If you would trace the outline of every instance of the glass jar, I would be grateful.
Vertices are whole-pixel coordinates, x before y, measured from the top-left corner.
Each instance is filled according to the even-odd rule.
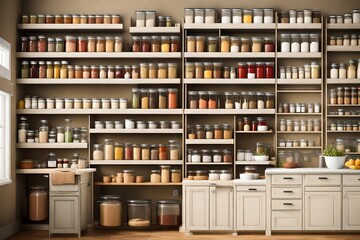
[[[218,38],[216,37],[208,37],[208,41],[207,50],[209,52],[218,52]]]
[[[221,36],[220,51],[223,52],[230,52],[230,36]]]
[[[181,222],[181,204],[179,200],[159,200],[157,203],[157,219],[158,225],[163,226],[180,226]]]
[[[156,11],[146,11],[145,14],[145,27],[155,27],[155,21],[156,15]]]
[[[257,37],[252,37],[252,44],[251,51],[254,52],[261,52],[262,50],[262,39]]]
[[[252,23],[253,21],[253,19],[252,10],[244,9],[243,12],[243,23]]]
[[[291,46],[290,43],[290,34],[281,34],[281,52],[290,52],[291,47],[289,46]]]
[[[129,200],[127,201],[128,209],[128,226],[133,227],[146,226],[150,226],[152,217],[151,216],[151,200]]]
[[[231,23],[231,9],[227,8],[223,8],[222,10],[221,8],[221,23]]]
[[[117,195],[105,195],[100,197],[98,201],[99,207],[99,225],[105,227],[117,227],[122,225],[122,213],[123,203],[121,198]]]
[[[162,36],[161,39],[161,52],[170,52],[170,48],[171,38],[168,36]]]
[[[205,62],[204,65],[204,74],[203,74],[205,79],[209,79],[212,78],[213,74],[213,64],[209,62]]]
[[[28,216],[30,221],[43,221],[47,219],[48,219],[48,193],[46,187],[42,186],[33,186],[29,188],[28,203]]]
[[[188,108],[191,109],[195,109],[199,108],[199,95],[197,91],[189,91],[188,94]]]
[[[203,125],[199,125],[199,124],[195,126],[195,133],[196,139],[205,139],[206,137],[206,132]]]
[[[205,10],[200,8],[196,8],[195,10],[194,8],[194,23],[204,23],[204,18]]]
[[[242,38],[240,39],[241,41],[241,52],[250,52],[251,49],[250,44],[250,38]]]
[[[253,8],[253,23],[258,23],[256,24],[263,23],[263,9],[259,8],[255,8],[254,10]]]

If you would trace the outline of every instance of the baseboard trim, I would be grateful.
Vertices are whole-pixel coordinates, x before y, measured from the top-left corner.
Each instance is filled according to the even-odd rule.
[[[1,228],[0,229],[0,240],[3,240],[11,236],[20,230],[20,221],[18,221]]]

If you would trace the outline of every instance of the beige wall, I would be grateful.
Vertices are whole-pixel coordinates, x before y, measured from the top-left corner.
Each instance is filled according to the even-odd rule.
[[[16,177],[15,170],[16,166],[15,164],[16,160],[15,155],[15,148],[13,148],[11,153],[12,157],[11,173],[12,183],[4,186],[0,186],[0,204],[1,208],[0,221],[0,239],[5,238],[7,234],[10,234],[14,231],[16,231],[16,222],[18,221],[18,217],[16,203]],[[19,0],[0,0],[0,36],[12,44],[12,59],[11,63],[12,69],[12,81],[15,86],[15,82],[16,70],[14,66],[16,66],[16,59],[15,55],[16,47],[16,22],[18,18],[18,13],[20,10]],[[12,123],[16,123],[15,104],[13,104],[12,113]],[[16,136],[16,124],[13,124],[12,129],[12,136]],[[16,139],[14,137],[12,140],[13,143],[12,146],[15,146]],[[13,103],[15,103],[16,95],[13,98]]]

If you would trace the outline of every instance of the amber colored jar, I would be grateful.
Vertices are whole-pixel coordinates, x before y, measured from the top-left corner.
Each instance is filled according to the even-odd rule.
[[[178,99],[177,94],[178,96],[178,90],[175,88],[171,88],[169,89],[168,90],[168,108],[171,109],[176,109],[178,104],[177,105]]]
[[[99,78],[99,67],[95,65],[92,65],[91,68],[91,72],[90,77],[93,78]]]
[[[38,36],[38,44],[37,49],[38,47],[38,52],[46,52],[47,50],[47,40],[45,36]]]
[[[75,78],[82,78],[83,74],[83,70],[82,66],[78,65],[75,65]]]
[[[120,15],[113,14],[112,16],[112,20],[111,23],[113,24],[117,24],[121,23],[121,19]]]
[[[54,15],[51,15],[49,14],[45,16],[45,23],[48,24],[54,24],[55,23],[55,19]]]
[[[63,17],[63,23],[66,24],[72,24],[72,15],[66,14],[64,14]]]
[[[87,42],[87,38],[85,37],[78,37],[77,42],[78,52],[87,52],[87,47],[88,43]]]
[[[214,138],[217,139],[223,139],[223,131],[220,125],[214,125]]]
[[[167,145],[163,144],[159,144],[159,160],[166,160],[168,159],[167,154]]]
[[[180,38],[177,36],[171,36],[171,52],[179,52],[180,50]]]
[[[96,52],[105,52],[105,38],[103,37],[97,37],[96,40]]]
[[[130,143],[125,143],[125,160],[133,160],[133,145]]]
[[[95,23],[98,24],[103,24],[104,22],[104,16],[102,15],[96,15],[95,18]]]
[[[63,24],[64,23],[64,19],[62,15],[55,15],[55,24]]]
[[[88,37],[87,42],[87,52],[96,52],[96,38],[94,37]]]

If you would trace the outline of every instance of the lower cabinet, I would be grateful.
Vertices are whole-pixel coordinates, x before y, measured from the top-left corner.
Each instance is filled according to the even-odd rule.
[[[75,196],[54,195],[50,197],[50,223],[49,225],[50,229],[50,233],[77,233],[79,228],[80,219],[79,204],[79,197]]]
[[[266,205],[265,198],[266,198],[265,193],[265,187],[261,186],[238,186],[236,189],[236,231],[245,230],[265,230],[265,203]]]
[[[341,192],[330,192],[321,191],[317,192],[305,192],[305,227],[304,225],[305,230],[341,230]]]
[[[185,227],[185,231],[219,230],[233,230],[233,187],[210,185],[206,185],[204,186],[184,186],[185,190]]]
[[[360,230],[360,187],[343,187],[343,230]]]

